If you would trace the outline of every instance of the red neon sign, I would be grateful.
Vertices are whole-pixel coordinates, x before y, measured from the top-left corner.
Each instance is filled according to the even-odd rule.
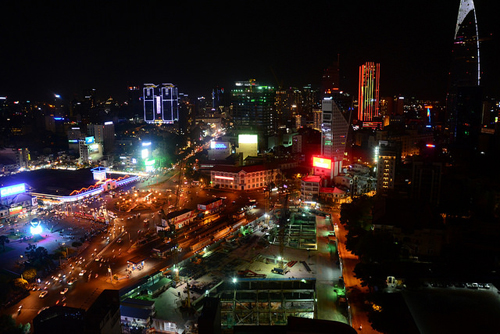
[[[313,166],[316,167],[328,169],[331,169],[332,160],[331,159],[327,159],[315,157],[313,157]]]

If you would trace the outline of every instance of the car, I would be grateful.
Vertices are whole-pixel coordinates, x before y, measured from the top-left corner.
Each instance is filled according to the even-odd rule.
[[[487,283],[485,283],[483,287],[486,289],[490,289],[492,287]]]
[[[67,293],[68,289],[67,287],[65,288],[61,291],[60,290],[60,294],[64,295],[65,294]]]
[[[20,313],[23,307],[23,305],[20,305],[18,308],[18,313]]]
[[[76,278],[72,278],[68,280],[67,283],[68,285],[72,285],[76,280]]]
[[[83,276],[86,272],[86,270],[82,270],[79,274],[79,276]]]
[[[43,298],[47,295],[48,291],[43,291],[39,294],[39,298]]]

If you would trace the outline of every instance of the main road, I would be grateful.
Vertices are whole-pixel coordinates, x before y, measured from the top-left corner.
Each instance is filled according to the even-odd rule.
[[[335,232],[338,242],[338,250],[342,265],[342,271],[344,282],[347,292],[348,301],[351,320],[351,325],[360,333],[373,333],[378,334],[379,332],[373,329],[368,319],[368,315],[364,310],[366,306],[365,303],[366,299],[365,297],[368,292],[368,287],[361,287],[361,281],[354,275],[354,268],[359,261],[358,257],[346,248],[346,238],[347,232],[343,225],[340,222],[340,212],[332,212],[332,217],[334,220]]]

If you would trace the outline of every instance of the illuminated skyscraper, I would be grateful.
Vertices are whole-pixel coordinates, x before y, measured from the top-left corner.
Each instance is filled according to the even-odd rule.
[[[231,90],[231,100],[233,121],[236,129],[246,131],[250,130],[265,135],[270,135],[275,133],[278,125],[276,120],[275,109],[275,91],[274,87],[260,85],[253,79],[246,81],[240,81],[235,83],[235,88]]]
[[[321,151],[321,157],[325,159],[330,159],[332,164],[331,176],[337,176],[341,169],[347,140],[347,136],[350,122],[340,110],[334,100],[330,98],[322,100],[322,121],[321,130],[322,134]]]
[[[452,70],[450,74],[452,86],[460,87],[461,86],[479,86],[481,77],[480,66],[480,57],[479,46],[478,29],[474,4],[472,0],[461,0],[460,3],[454,38],[453,57]]]
[[[368,62],[359,67],[359,78],[358,101],[358,121],[371,122],[373,118],[379,116],[379,92],[380,70],[380,63]]]
[[[179,119],[178,102],[178,90],[176,86],[170,83],[163,83],[161,86],[149,83],[144,85],[143,91],[144,111],[144,120],[148,123],[159,123],[172,124]]]
[[[457,144],[472,147],[477,146],[477,137],[480,131],[482,107],[481,108],[482,93],[480,86],[481,75],[478,30],[475,7],[472,0],[460,0],[458,16],[455,31],[450,74],[450,81],[447,99],[448,115],[448,122],[452,138]]]

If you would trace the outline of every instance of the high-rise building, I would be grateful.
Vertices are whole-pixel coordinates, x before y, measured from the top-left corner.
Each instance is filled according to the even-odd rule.
[[[442,162],[418,160],[414,159],[412,168],[411,191],[411,198],[416,199],[438,205],[440,201],[441,185],[443,166]]]
[[[18,163],[19,168],[28,168],[29,166],[29,161],[31,160],[30,155],[28,148],[21,148],[17,149],[16,159],[17,165]]]
[[[87,135],[95,137],[95,142],[101,144],[103,148],[105,154],[111,153],[114,149],[114,145],[115,133],[114,124],[112,121],[108,121],[103,124],[87,124]]]
[[[148,123],[156,123],[173,124],[179,119],[178,96],[178,90],[176,86],[170,83],[163,83],[162,86],[149,83],[144,84],[143,92],[144,114],[144,120]]]
[[[345,151],[349,126],[349,121],[340,110],[333,99],[324,99],[322,102],[322,121],[321,130],[322,134],[321,141],[321,157],[325,159],[330,159],[332,164],[331,173],[330,177],[337,176],[341,170]]]
[[[448,124],[452,140],[461,147],[475,148],[477,145],[477,140],[481,129],[482,101],[482,91],[480,85],[481,76],[480,63],[480,49],[476,11],[473,0],[461,0],[460,2],[458,15],[454,38],[454,43],[452,53],[452,60],[449,81],[449,88],[447,98],[448,120]]]
[[[231,92],[232,115],[235,128],[240,131],[251,131],[266,135],[270,135],[275,133],[277,129],[276,119],[274,114],[275,102],[275,91],[274,87],[268,86],[262,86],[257,83],[254,78],[248,81],[239,81],[235,83],[235,87]]]
[[[338,59],[332,63],[332,65],[325,69],[322,77],[322,97],[329,96],[334,92],[339,90],[339,83],[340,79],[339,68],[339,59]]]
[[[384,141],[380,141],[378,146],[376,148],[375,157],[377,164],[377,193],[382,194],[386,193],[391,190],[394,189],[395,181],[396,164],[400,155],[396,143],[392,142]]]
[[[67,130],[68,142],[69,150],[78,151],[79,149],[79,140],[83,138],[83,136],[80,127],[71,127],[71,128]]]
[[[127,88],[128,94],[128,112],[127,117],[135,117],[135,115],[139,115],[142,113],[143,107],[142,98],[142,94],[139,86],[130,86]]]
[[[380,63],[368,62],[359,67],[359,77],[358,100],[358,120],[365,122],[372,122],[374,117],[379,117],[379,92],[380,70]]]

